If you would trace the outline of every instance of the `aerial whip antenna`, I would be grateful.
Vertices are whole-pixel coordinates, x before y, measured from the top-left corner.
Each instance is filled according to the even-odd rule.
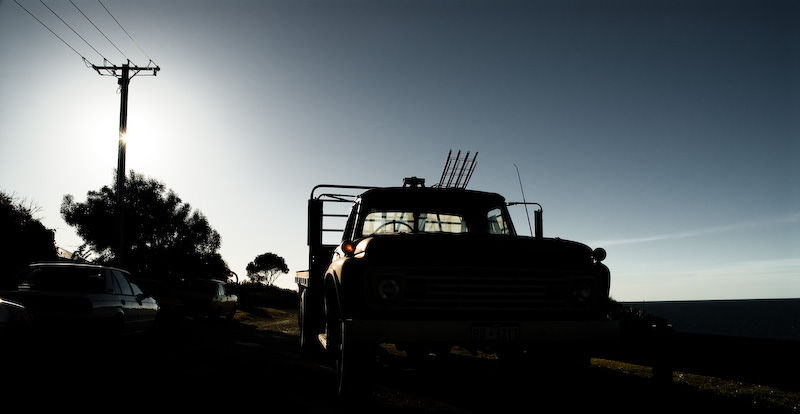
[[[529,227],[529,231],[533,237],[533,233],[530,220],[527,204],[525,197],[520,175],[519,170],[516,164],[514,164],[515,167],[517,172],[518,178],[523,199],[523,203],[525,206],[526,216],[528,223]]]

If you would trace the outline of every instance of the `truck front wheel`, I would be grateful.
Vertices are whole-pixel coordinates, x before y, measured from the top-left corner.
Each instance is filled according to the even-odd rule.
[[[337,394],[341,400],[349,404],[358,403],[363,403],[370,400],[372,389],[370,385],[371,375],[373,367],[374,357],[373,349],[368,346],[347,340],[347,331],[336,300],[326,296],[326,320],[327,348],[335,364],[337,383]]]

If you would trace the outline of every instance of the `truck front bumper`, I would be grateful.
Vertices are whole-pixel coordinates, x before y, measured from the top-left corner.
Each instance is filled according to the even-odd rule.
[[[436,321],[346,320],[344,328],[347,341],[382,343],[424,342],[465,343],[487,341],[550,342],[595,341],[609,341],[619,339],[620,323],[616,321],[509,321],[487,322],[459,321]]]

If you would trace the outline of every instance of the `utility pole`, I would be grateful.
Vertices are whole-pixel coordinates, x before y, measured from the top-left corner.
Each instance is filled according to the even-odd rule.
[[[126,152],[126,144],[125,137],[127,130],[127,111],[129,83],[131,78],[142,72],[152,72],[152,76],[156,76],[161,67],[145,67],[131,66],[129,61],[121,66],[91,66],[102,76],[112,76],[117,77],[121,95],[120,106],[119,140],[117,174],[117,199],[118,237],[118,249],[116,257],[117,266],[124,267],[124,256],[126,249],[124,233],[124,196]]]

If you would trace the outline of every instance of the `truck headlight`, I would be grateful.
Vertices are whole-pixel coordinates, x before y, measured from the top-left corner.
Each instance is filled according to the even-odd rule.
[[[589,301],[592,297],[594,293],[592,284],[587,282],[579,281],[572,284],[572,297],[576,302],[581,303],[585,303]]]
[[[377,287],[377,293],[380,300],[387,301],[393,301],[400,297],[401,289],[401,285],[396,279],[392,278],[385,278],[378,282]]]

